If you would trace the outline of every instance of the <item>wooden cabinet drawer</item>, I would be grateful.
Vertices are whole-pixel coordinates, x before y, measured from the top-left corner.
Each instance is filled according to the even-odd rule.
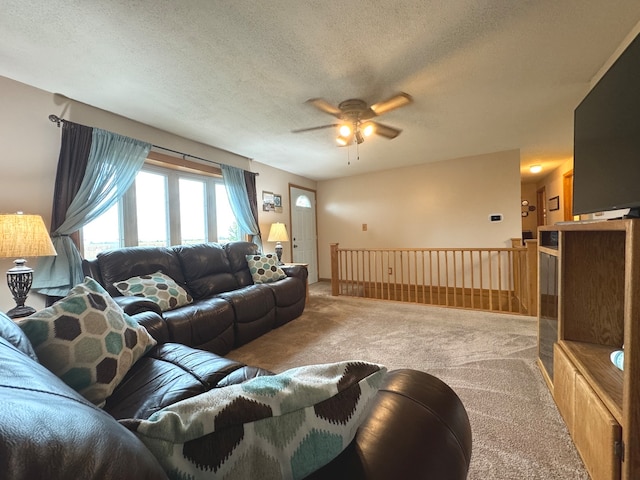
[[[573,432],[575,406],[575,380],[577,372],[576,369],[566,355],[558,343],[554,344],[554,388],[553,393],[554,399],[569,431]]]
[[[582,375],[578,374],[575,377],[575,391],[573,428],[570,428],[575,444],[583,460],[592,480],[620,480],[621,459],[617,456],[615,449],[616,442],[621,442],[621,428],[609,411],[604,405]]]

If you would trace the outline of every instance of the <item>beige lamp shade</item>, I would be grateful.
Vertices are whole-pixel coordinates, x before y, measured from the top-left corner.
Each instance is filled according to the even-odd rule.
[[[6,258],[27,257],[55,256],[57,253],[52,243],[47,229],[41,216],[37,215],[27,215],[19,213],[15,214],[0,214],[0,257]]]
[[[285,242],[289,241],[289,239],[286,228],[285,224],[278,222],[272,224],[270,230],[268,238],[268,242]]]

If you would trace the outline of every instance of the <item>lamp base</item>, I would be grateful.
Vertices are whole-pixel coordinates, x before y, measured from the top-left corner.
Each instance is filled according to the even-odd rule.
[[[276,245],[275,250],[277,257],[279,266],[284,264],[281,260],[282,255],[283,251],[283,248],[280,242],[277,242]]]
[[[11,319],[26,317],[31,315],[36,312],[35,308],[22,305],[24,306],[17,306],[5,313]]]
[[[8,286],[17,305],[6,313],[11,318],[16,318],[28,316],[36,312],[35,308],[25,306],[25,302],[31,287],[33,278],[33,270],[23,264],[27,262],[23,259],[16,259],[14,267],[7,271],[7,280]]]

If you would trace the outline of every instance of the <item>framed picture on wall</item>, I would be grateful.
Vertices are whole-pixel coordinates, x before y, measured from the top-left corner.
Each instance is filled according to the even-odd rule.
[[[277,214],[282,212],[282,196],[279,194],[274,194],[274,210]]]
[[[556,196],[549,199],[549,209],[550,211],[554,211],[559,210],[559,196]]]
[[[263,191],[262,193],[263,207],[263,211],[272,211],[275,209],[274,200],[274,196],[273,192]]]

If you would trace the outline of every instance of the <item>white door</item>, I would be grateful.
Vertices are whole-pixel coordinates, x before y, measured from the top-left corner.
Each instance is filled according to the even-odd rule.
[[[316,213],[316,200],[315,191],[290,186],[291,227],[292,231],[291,245],[292,247],[292,258],[294,263],[308,263],[308,277],[309,283],[314,283],[318,281],[317,248]]]

